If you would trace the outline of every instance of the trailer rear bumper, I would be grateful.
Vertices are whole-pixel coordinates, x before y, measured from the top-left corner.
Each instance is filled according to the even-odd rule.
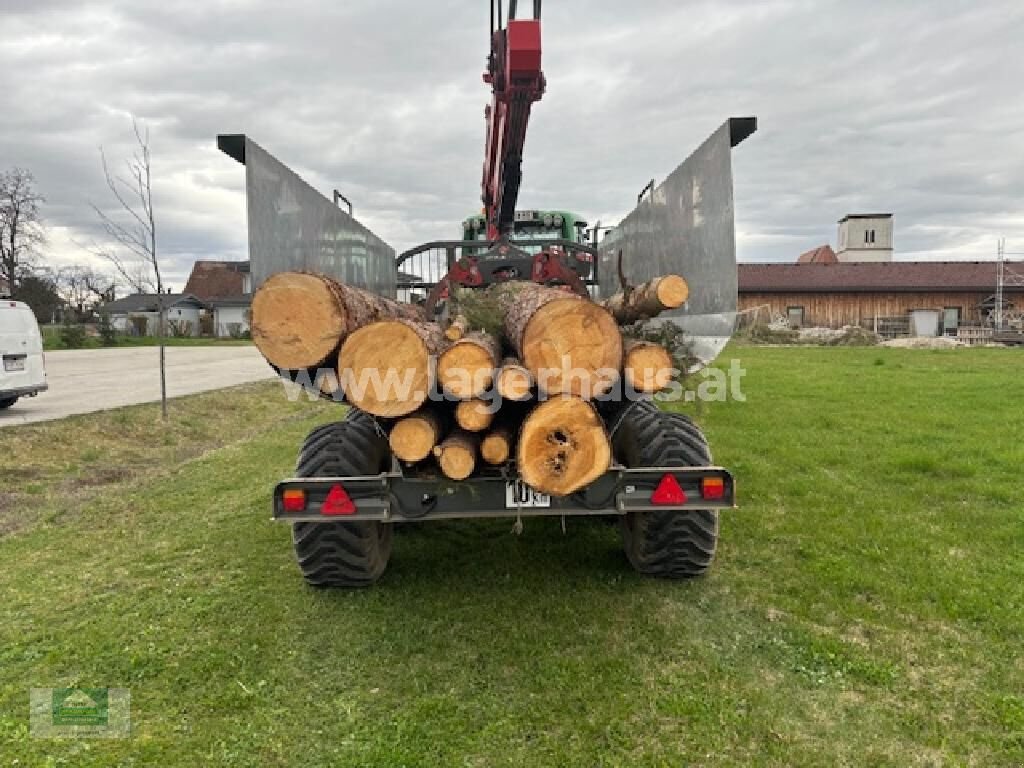
[[[292,478],[277,483],[273,498],[273,518],[291,522],[363,521],[410,522],[441,519],[552,516],[623,515],[632,512],[724,509],[735,508],[735,483],[731,474],[722,467],[667,467],[627,468],[616,465],[595,482],[575,494],[562,498],[540,496],[521,484],[515,475],[497,470],[460,482],[432,477],[405,476],[399,469],[369,477]],[[651,499],[660,487],[659,504]]]

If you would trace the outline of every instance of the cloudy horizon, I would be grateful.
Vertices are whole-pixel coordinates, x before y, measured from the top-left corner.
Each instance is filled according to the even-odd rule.
[[[730,3],[653,1],[623,9],[620,3],[548,0],[544,13],[544,67],[549,89],[535,109],[527,141],[520,207],[573,209],[593,221],[614,222],[630,211],[637,193],[652,176],[660,181],[729,116],[757,115],[761,128],[733,153],[738,260],[794,261],[801,252],[836,239],[836,221],[849,212],[894,212],[896,259],[992,259],[998,238],[1006,237],[1011,251],[1024,251],[1024,104],[1014,96],[1024,70],[1017,44],[1024,35],[1024,7],[1015,2],[810,2],[775,0]],[[102,231],[90,204],[113,209],[100,167],[99,146],[114,163],[132,153],[131,114],[151,130],[159,244],[170,284],[180,291],[195,259],[246,259],[244,169],[215,148],[217,133],[245,133],[327,195],[335,186],[354,202],[357,218],[397,249],[458,235],[460,221],[478,208],[487,90],[480,78],[487,49],[488,4],[463,2],[294,2],[289,5],[233,0],[138,2],[1,0],[0,63],[6,98],[0,118],[0,170],[23,166],[34,173],[50,238],[42,261],[55,267],[93,259],[83,245],[101,241]]]

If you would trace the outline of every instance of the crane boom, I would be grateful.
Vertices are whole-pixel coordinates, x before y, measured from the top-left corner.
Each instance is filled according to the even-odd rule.
[[[510,0],[507,24],[502,28],[501,9],[502,0],[492,0],[491,15],[491,49],[483,81],[492,85],[493,101],[484,111],[487,124],[485,159],[483,168],[482,193],[489,239],[495,240],[508,234],[514,225],[515,210],[521,179],[521,165],[527,127],[532,105],[542,97],[545,89],[545,81],[541,66],[541,29],[540,22],[541,0],[533,0],[533,19],[516,19],[516,0]]]

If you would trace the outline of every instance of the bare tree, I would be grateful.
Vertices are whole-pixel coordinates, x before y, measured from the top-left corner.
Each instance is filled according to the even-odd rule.
[[[93,205],[111,245],[97,252],[111,263],[125,282],[140,292],[155,289],[158,314],[157,330],[161,391],[161,411],[163,420],[167,418],[165,331],[166,313],[164,290],[157,250],[156,230],[152,194],[152,170],[148,128],[142,130],[134,117],[131,122],[138,149],[125,162],[127,176],[112,172],[102,147],[100,153],[105,180],[119,207],[118,215],[110,214]]]
[[[109,276],[89,266],[76,265],[59,269],[55,281],[57,289],[62,299],[75,312],[78,321],[82,321],[92,314],[93,309],[98,305],[109,300],[113,293],[114,283]]]
[[[34,190],[34,177],[30,171],[18,168],[0,173],[0,282],[6,282],[12,295],[17,296],[17,289],[20,279],[29,272],[38,247],[44,240],[39,207],[45,199]]]

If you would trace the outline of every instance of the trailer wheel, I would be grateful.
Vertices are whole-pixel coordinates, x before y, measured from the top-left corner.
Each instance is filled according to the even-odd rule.
[[[373,585],[385,571],[391,554],[392,526],[378,522],[338,522],[293,524],[293,543],[299,567],[306,581],[315,587],[361,587]],[[299,454],[296,473],[297,477],[320,477],[374,475],[385,467],[389,454],[386,440],[378,431],[373,417],[351,408],[346,420],[318,427],[309,434]]]
[[[10,408],[17,402],[19,398],[17,395],[13,397],[5,398],[0,399],[0,410],[4,410]]]
[[[626,555],[634,569],[644,575],[673,579],[699,576],[707,571],[714,557],[718,535],[718,513],[714,509],[684,513],[665,511],[628,513],[620,518],[620,528]],[[629,466],[706,466],[712,463],[710,448],[701,430],[685,415],[663,412],[652,401],[635,404],[624,425],[620,445],[620,457]]]

